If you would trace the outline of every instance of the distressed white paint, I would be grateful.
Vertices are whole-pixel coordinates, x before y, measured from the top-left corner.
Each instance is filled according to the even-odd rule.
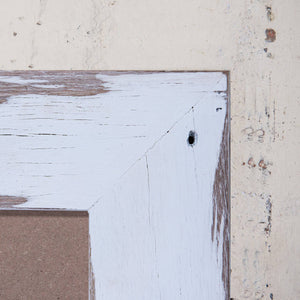
[[[2,103],[0,109],[0,180],[1,184],[0,195],[21,196],[29,200],[25,203],[17,208],[42,208],[87,209],[100,199],[119,177],[126,171],[194,106],[199,104],[204,111],[218,115],[215,110],[223,99],[224,93],[216,93],[227,90],[227,79],[225,74],[216,72],[208,73],[192,72],[190,73],[155,73],[110,75],[106,74],[98,74],[99,84],[104,81],[104,86],[110,91],[95,96],[77,97],[37,95],[20,95],[10,97],[6,103]],[[22,79],[16,76],[1,76],[0,81],[22,85],[34,81]],[[34,82],[40,82],[37,78]]]
[[[0,107],[0,180],[1,184],[0,195],[25,197],[29,201],[13,208],[18,209],[55,209],[59,208],[89,210],[91,250],[91,261],[94,275],[96,299],[124,300],[141,299],[192,299],[225,299],[224,284],[222,280],[223,256],[222,249],[210,236],[213,219],[213,188],[227,109],[227,76],[220,72],[204,73],[198,72],[180,73],[121,73],[113,74],[101,73],[96,76],[108,92],[85,97],[37,95],[18,95],[9,97]],[[0,82],[14,83],[20,86],[34,82],[13,76],[0,77]],[[187,141],[190,130],[196,131],[196,142],[192,147]],[[219,245],[223,243],[222,232],[219,239]]]
[[[173,299],[193,300],[198,299],[225,299],[222,277],[222,247],[218,247],[211,240],[213,181],[218,160],[226,110],[225,100],[221,97],[214,99],[208,99],[204,96],[202,100],[179,121],[170,131],[151,148],[140,159],[90,211],[90,225],[92,260],[95,277],[96,299],[124,300],[137,299]],[[196,144],[192,147],[187,144],[187,137],[190,130],[195,130],[198,135]],[[224,108],[216,113],[216,107]],[[220,236],[220,245],[224,242]]]
[[[2,70],[25,70],[29,68],[47,70],[189,70],[230,70],[231,84],[232,133],[231,137],[232,211],[232,241],[231,245],[232,257],[231,297],[235,299],[259,299],[270,300],[270,293],[276,299],[300,299],[299,273],[300,257],[300,240],[297,233],[299,226],[299,149],[300,137],[298,124],[300,91],[299,79],[300,65],[300,38],[299,23],[300,1],[296,0],[193,0],[153,1],[133,0],[128,1],[114,0],[40,0],[3,0],[0,12],[0,36],[1,46],[0,65]],[[266,199],[270,197],[272,204],[272,231],[270,235],[264,231],[270,215],[266,209]],[[273,44],[265,41],[265,28],[273,28],[277,33],[277,40]],[[261,158],[268,164],[265,170],[257,166]],[[252,168],[246,163],[252,157],[257,167]],[[267,6],[271,8],[272,18],[268,18]]]

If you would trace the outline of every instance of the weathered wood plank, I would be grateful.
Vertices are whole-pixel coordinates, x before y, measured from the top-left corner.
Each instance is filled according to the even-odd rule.
[[[38,72],[0,72],[0,168],[0,209],[50,209],[89,210],[91,254],[90,269],[90,296],[99,299],[227,299],[229,294],[229,113],[227,73],[217,72],[100,72],[69,71]]]
[[[173,127],[146,152],[141,158],[90,211],[90,225],[92,260],[95,278],[95,288],[97,299],[220,299],[229,299],[229,252],[227,251],[229,235],[229,211],[224,208],[229,206],[229,174],[224,162],[229,163],[228,132],[228,104],[226,94],[204,95],[200,102],[183,115]],[[223,177],[218,176],[221,171]]]
[[[17,72],[0,72],[0,88],[2,102],[0,106],[0,166],[1,196],[10,197],[21,197],[28,200],[17,207],[32,208],[87,209],[100,198],[109,187],[186,112],[206,95],[214,95],[227,90],[226,75],[220,72],[204,73],[198,72],[175,72],[171,73],[155,72],[136,73],[118,72],[49,71]]]

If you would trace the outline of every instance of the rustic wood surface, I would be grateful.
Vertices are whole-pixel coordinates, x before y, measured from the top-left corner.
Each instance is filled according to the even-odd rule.
[[[146,73],[139,75],[135,73],[126,73],[68,72],[16,72],[0,72],[0,86],[2,101],[0,113],[0,163],[1,197],[21,197],[28,200],[17,207],[41,208],[88,209],[111,185],[185,113],[205,95],[212,98],[223,97],[216,95],[215,91],[226,92],[226,76],[220,73]]]
[[[229,294],[229,129],[228,74],[221,72],[134,72],[34,71],[30,72],[0,72],[1,103],[0,108],[0,161],[1,172],[0,209],[50,209],[89,210],[91,251],[90,278],[90,294],[99,299],[227,299]]]

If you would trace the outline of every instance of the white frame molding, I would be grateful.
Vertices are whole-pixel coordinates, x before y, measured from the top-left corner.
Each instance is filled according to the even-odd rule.
[[[230,152],[229,72],[115,72],[81,71],[13,71],[0,73],[0,182],[0,210],[73,210],[88,211],[90,226],[91,262],[90,267],[90,298],[115,300],[156,299],[166,300],[185,299],[229,299],[230,175]]]

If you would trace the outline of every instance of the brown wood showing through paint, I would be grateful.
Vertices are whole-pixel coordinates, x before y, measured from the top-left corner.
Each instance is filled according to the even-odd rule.
[[[28,94],[45,95],[70,96],[90,96],[99,94],[108,91],[101,85],[101,81],[95,77],[100,72],[92,71],[88,72],[84,71],[11,71],[13,72],[1,71],[0,76],[8,77],[11,76],[19,80],[23,84],[19,84],[15,82],[1,82],[0,99],[0,104],[6,102],[8,97],[16,95],[30,95]]]
[[[215,179],[213,187],[213,216],[211,232],[212,241],[216,240],[218,247],[222,247],[222,278],[226,297],[224,298],[229,300],[230,292],[230,238],[230,192],[229,188],[230,184],[229,168],[230,164],[229,149],[229,102],[227,105],[227,113],[225,119],[222,140],[220,147],[220,151],[218,163],[215,175]],[[223,225],[223,229],[222,231],[221,225]]]
[[[9,196],[5,195],[0,195],[0,208],[11,208],[15,205],[19,205],[27,202],[27,199],[24,197]]]

